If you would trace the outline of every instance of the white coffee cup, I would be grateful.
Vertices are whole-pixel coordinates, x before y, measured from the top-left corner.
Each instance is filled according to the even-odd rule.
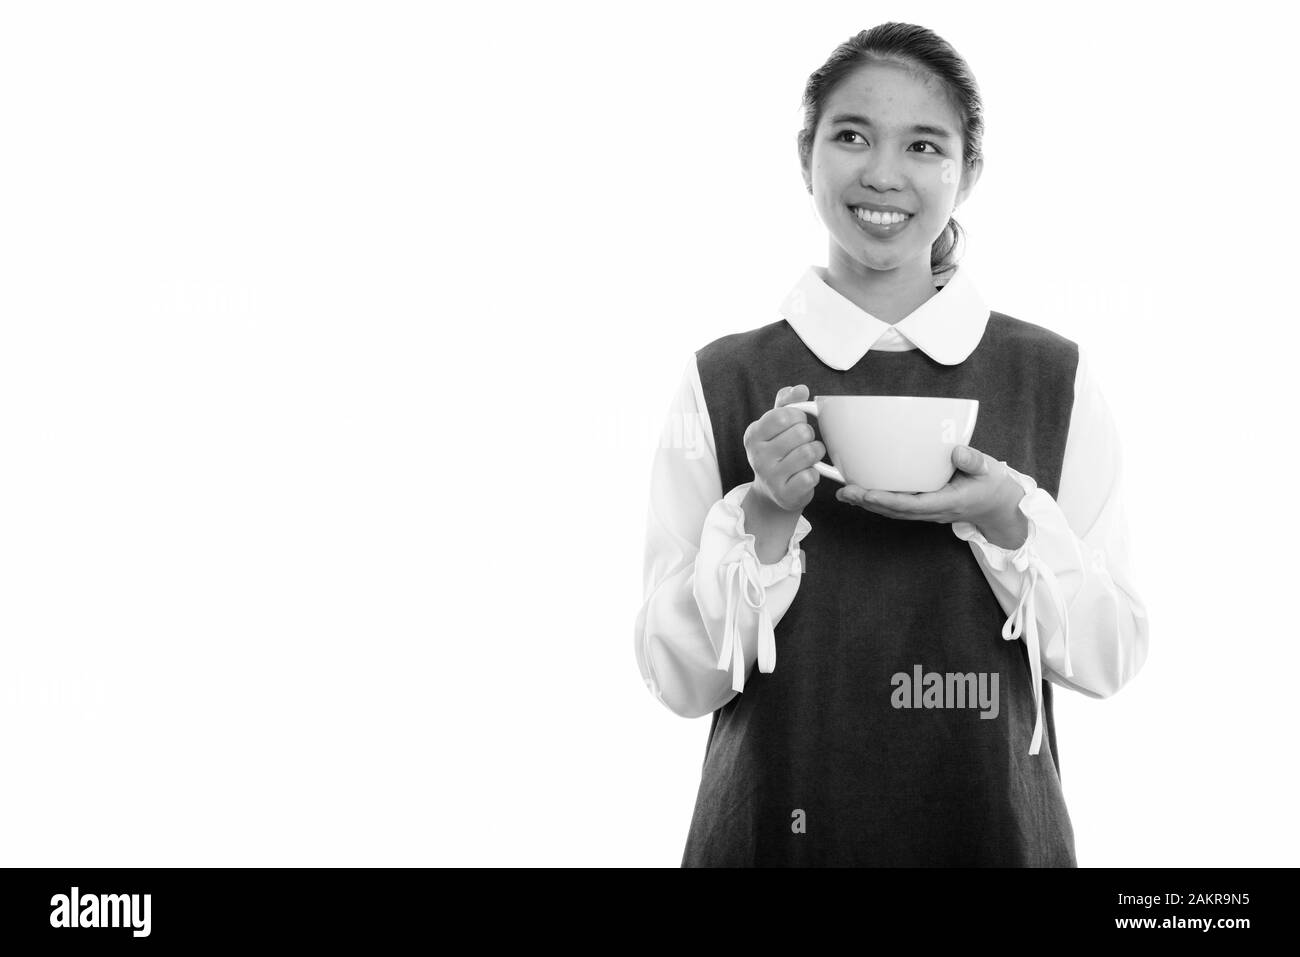
[[[956,472],[951,453],[956,446],[970,444],[979,408],[979,400],[935,397],[855,395],[819,395],[808,401],[791,403],[785,406],[816,417],[832,466],[820,461],[813,466],[821,474],[840,483],[885,491],[908,492],[930,492],[942,488]]]

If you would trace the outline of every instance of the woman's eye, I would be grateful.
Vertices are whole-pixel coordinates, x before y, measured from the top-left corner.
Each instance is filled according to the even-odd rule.
[[[845,129],[841,131],[835,136],[835,140],[841,142],[851,142],[850,140],[846,140],[845,137],[856,137],[864,142],[866,141],[858,131]],[[917,141],[913,146],[920,145],[929,147],[933,154],[943,154],[937,145],[930,141]]]

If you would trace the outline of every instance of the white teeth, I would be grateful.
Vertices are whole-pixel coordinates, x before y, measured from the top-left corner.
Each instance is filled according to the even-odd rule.
[[[897,213],[884,213],[866,210],[853,206],[854,213],[863,221],[878,225],[890,225],[900,223],[909,218],[909,214]]]

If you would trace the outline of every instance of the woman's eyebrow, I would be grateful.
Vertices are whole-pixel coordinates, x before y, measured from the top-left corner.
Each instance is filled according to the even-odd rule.
[[[933,136],[938,138],[953,139],[953,134],[943,127],[921,124],[910,126],[905,132]],[[843,123],[854,123],[870,128],[876,126],[868,118],[859,114],[841,113],[832,117],[830,121],[831,125]]]

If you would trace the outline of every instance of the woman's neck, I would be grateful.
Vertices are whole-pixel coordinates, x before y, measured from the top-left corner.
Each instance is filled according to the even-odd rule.
[[[908,264],[889,270],[871,270],[842,255],[829,257],[829,265],[822,272],[826,283],[838,293],[874,317],[890,324],[896,323],[913,312],[936,293],[933,276],[926,262],[923,270],[916,265]]]

